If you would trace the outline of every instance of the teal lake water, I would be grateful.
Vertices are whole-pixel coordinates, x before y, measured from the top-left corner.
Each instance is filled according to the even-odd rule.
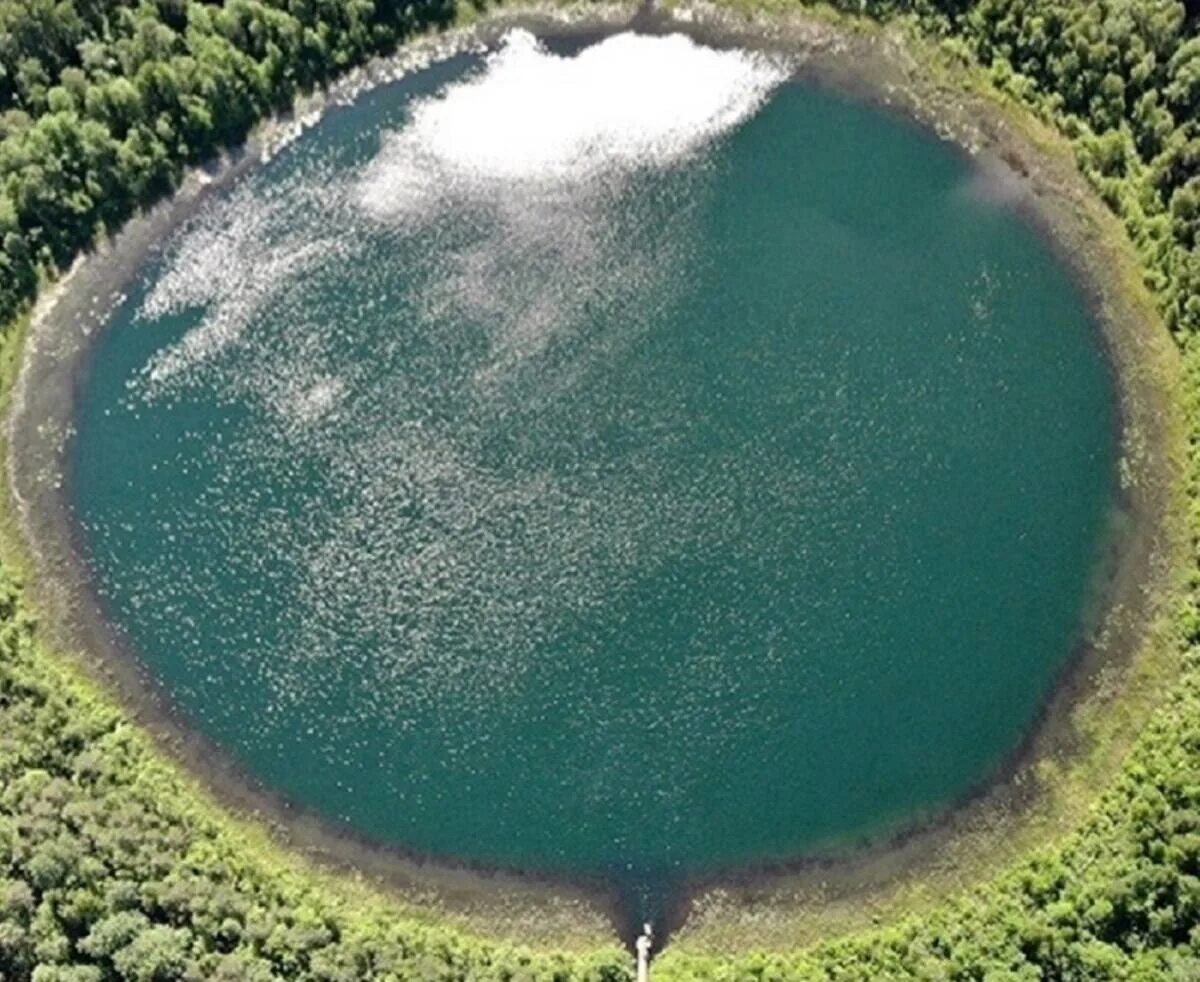
[[[811,84],[788,80],[762,59],[647,41],[615,52],[633,92],[670,67],[680,83],[642,101],[592,83],[612,71],[613,49],[560,59],[516,40],[498,57],[461,56],[369,93],[333,113],[261,169],[214,199],[163,245],[98,338],[80,386],[68,488],[87,563],[112,623],[189,719],[265,785],[374,840],[438,857],[644,884],[807,852],[894,828],[976,789],[1018,748],[1075,645],[1116,490],[1115,387],[1081,293],[1045,242],[953,149],[904,121]]]

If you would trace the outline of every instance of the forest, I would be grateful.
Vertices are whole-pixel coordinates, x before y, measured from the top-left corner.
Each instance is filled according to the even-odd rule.
[[[194,794],[120,710],[48,653],[16,570],[0,569],[0,981],[75,982],[174,980],[627,979],[633,965],[617,945],[585,955],[533,953],[409,919],[339,892],[313,874],[269,863]],[[178,186],[185,169],[239,143],[258,120],[371,56],[392,50],[414,32],[454,20],[452,0],[0,0],[0,323],[17,325],[41,286],[132,215]],[[1184,668],[1114,785],[1102,795],[1083,828],[994,881],[925,913],[798,952],[720,958],[665,954],[655,967],[655,978],[788,979],[1200,979],[1200,507],[1192,504],[1194,576],[1176,627]],[[1200,501],[1200,6],[1169,0],[836,0],[843,13],[901,19],[979,64],[994,82],[1070,139],[1080,168],[1126,229],[1185,362],[1191,447],[1189,493]]]

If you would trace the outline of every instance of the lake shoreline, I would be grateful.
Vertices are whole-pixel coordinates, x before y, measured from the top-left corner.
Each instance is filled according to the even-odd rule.
[[[427,44],[433,61],[488,43],[513,26],[564,39],[598,37],[623,29],[631,17],[647,32],[683,30],[704,43],[749,47],[801,58],[800,73],[893,109],[963,148],[1038,225],[1086,288],[1104,335],[1121,394],[1122,452],[1130,478],[1124,498],[1130,517],[1111,579],[1098,589],[1097,645],[1080,642],[1021,749],[975,792],[929,818],[826,855],[739,868],[684,882],[667,928],[691,937],[696,915],[720,905],[727,928],[766,906],[800,907],[841,879],[840,903],[864,904],[898,875],[920,877],[922,865],[941,864],[954,841],[984,820],[1006,813],[1006,830],[1043,799],[1029,776],[1043,760],[1079,742],[1071,717],[1094,693],[1096,673],[1133,664],[1177,567],[1172,518],[1178,478],[1169,463],[1177,453],[1170,394],[1161,387],[1174,370],[1150,333],[1167,334],[1122,282],[1116,289],[1100,277],[1119,245],[1102,226],[1099,244],[1075,209],[1091,207],[1081,176],[1062,173],[997,106],[983,113],[962,94],[950,92],[947,106],[935,75],[916,63],[900,41],[878,28],[860,30],[826,18],[799,15],[789,30],[778,17],[766,24],[749,22],[710,7],[686,7],[677,14],[618,6],[592,18],[559,19],[543,11],[505,13]],[[363,872],[420,906],[431,892],[448,911],[475,910],[465,921],[476,930],[498,921],[494,909],[517,910],[515,935],[525,939],[552,900],[567,911],[542,927],[545,938],[561,938],[569,921],[586,924],[589,937],[603,919],[629,941],[636,921],[609,884],[423,858],[358,837],[258,786],[216,748],[202,741],[124,648],[91,595],[61,490],[61,455],[76,383],[91,336],[113,300],[164,236],[187,218],[212,190],[228,186],[330,108],[421,64],[408,47],[400,55],[349,77],[328,95],[263,128],[237,156],[190,177],[181,193],[130,224],[38,302],[10,417],[10,484],[39,568],[30,589],[36,608],[48,613],[56,649],[74,652],[185,771],[198,776],[220,805],[269,823],[282,845],[325,864]],[[803,935],[794,925],[782,933]]]

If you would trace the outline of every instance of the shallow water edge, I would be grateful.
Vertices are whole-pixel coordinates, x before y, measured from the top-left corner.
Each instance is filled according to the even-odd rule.
[[[628,938],[637,918],[611,883],[567,883],[536,875],[435,863],[366,842],[256,785],[180,721],[168,696],[141,673],[98,609],[80,564],[61,487],[61,458],[80,364],[111,304],[164,235],[190,214],[211,188],[224,186],[251,168],[324,110],[404,71],[487,42],[514,25],[545,36],[583,39],[621,30],[635,17],[638,28],[654,32],[682,31],[707,44],[764,48],[797,57],[800,74],[879,104],[942,134],[976,158],[983,192],[1003,195],[1027,212],[1053,241],[1089,291],[1119,381],[1126,522],[1114,537],[1110,569],[1098,584],[1093,625],[1020,752],[969,800],[897,835],[886,829],[873,841],[834,844],[825,857],[742,870],[679,885],[669,927],[682,928],[681,939],[725,944],[726,929],[788,941],[804,934],[793,918],[842,903],[867,908],[905,881],[950,866],[977,873],[985,834],[993,844],[1047,809],[1038,776],[1047,761],[1095,776],[1093,764],[1121,748],[1115,734],[1091,745],[1078,723],[1088,707],[1113,708],[1114,691],[1135,677],[1154,617],[1169,595],[1179,551],[1174,521],[1181,426],[1170,393],[1176,371],[1170,342],[1140,287],[1132,286],[1132,258],[1067,156],[1037,143],[1008,109],[978,93],[970,96],[921,62],[909,40],[897,34],[811,16],[750,22],[713,8],[689,7],[671,13],[630,7],[588,8],[581,13],[529,8],[486,17],[474,27],[408,47],[395,57],[357,73],[287,118],[266,125],[237,156],[192,177],[179,196],[135,221],[43,298],[33,318],[9,423],[11,489],[38,573],[31,588],[60,648],[77,653],[183,766],[200,777],[225,805],[267,820],[279,841],[324,863],[361,870],[397,891],[401,898],[473,927],[530,941],[601,936],[608,921]],[[774,922],[763,936],[750,920]]]

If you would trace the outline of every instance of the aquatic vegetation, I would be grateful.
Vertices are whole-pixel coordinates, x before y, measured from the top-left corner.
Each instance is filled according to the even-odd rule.
[[[11,569],[5,572],[0,666],[0,972],[15,979],[200,978],[626,977],[629,968],[620,952],[531,956],[389,915],[379,901],[347,901],[336,884],[276,868],[179,780],[121,715],[41,648],[35,621]],[[0,304],[7,321],[33,296],[40,275],[62,267],[98,234],[173,185],[185,165],[244,132],[249,123],[297,90],[393,43],[417,19],[439,20],[448,10],[371,3],[225,3],[19,3],[1,3]],[[1188,978],[1200,972],[1200,619],[1193,595],[1177,619],[1185,669],[1117,781],[1079,832],[969,895],[901,922],[800,953],[723,958],[664,955],[655,968],[662,977],[789,978],[983,977]],[[1200,432],[1200,256],[1196,239],[1200,157],[1200,42],[1183,3],[1002,0],[894,3],[841,4],[884,17],[914,12],[924,28],[1070,136],[1084,171],[1124,221],[1186,358],[1190,431]],[[1194,458],[1188,491],[1200,494]]]

